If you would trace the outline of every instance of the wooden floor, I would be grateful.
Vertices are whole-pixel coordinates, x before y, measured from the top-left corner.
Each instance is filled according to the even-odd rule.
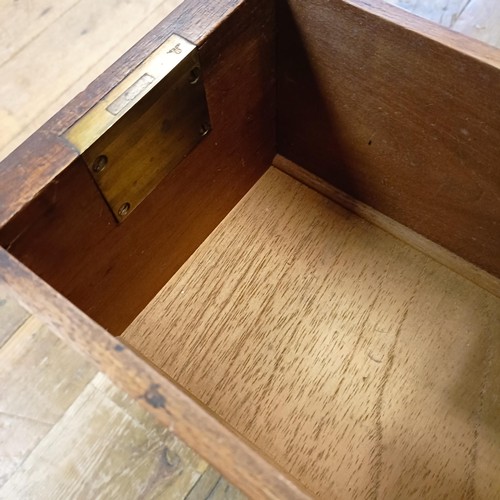
[[[433,21],[446,27],[496,47],[500,47],[500,2],[496,0],[384,0],[387,2],[400,7],[408,11]]]
[[[183,0],[109,0],[104,2],[99,0],[38,0],[20,1],[0,0],[0,161],[93,80],[174,9]]]
[[[55,334],[48,326],[26,311],[5,285],[0,283],[0,499],[7,499],[118,499],[183,499],[187,500],[220,499],[243,500],[244,496],[227,482],[210,466],[130,397],[114,385],[109,378]]]
[[[123,338],[197,397],[322,498],[454,498],[500,498],[500,300],[430,258],[272,167],[124,333]]]
[[[105,2],[94,0],[45,0],[15,1],[0,0],[0,160],[6,156],[87,85],[179,4],[183,0],[112,0]],[[500,2],[489,0],[385,0],[417,14],[495,46],[500,46]]]

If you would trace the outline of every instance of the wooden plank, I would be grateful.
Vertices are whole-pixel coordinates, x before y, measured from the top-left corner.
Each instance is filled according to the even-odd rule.
[[[128,396],[118,389],[103,375],[98,373],[82,392],[60,420],[45,436],[0,491],[0,496],[7,498],[159,498],[183,498],[209,466],[174,436]]]
[[[119,57],[174,9],[182,0],[157,0],[146,2],[135,0],[114,0],[110,2],[98,2],[94,0],[66,1],[49,10],[48,14],[63,9],[60,17],[56,18],[29,43],[23,44],[12,58],[0,65],[0,120],[3,126],[0,142],[0,159],[2,159],[87,86]],[[17,4],[17,11],[26,11],[25,4]],[[25,26],[22,32],[29,36],[30,28]],[[72,40],[70,51],[67,46],[66,40]],[[40,29],[38,24],[34,24],[34,30]],[[51,7],[45,5],[42,13]],[[37,6],[31,6],[35,11]]]
[[[193,488],[186,497],[186,500],[224,500],[222,499],[242,500],[246,497],[223,478],[214,469],[208,469],[200,478]]]
[[[201,493],[200,485],[207,484],[206,477],[213,482],[204,499],[217,488],[223,493],[221,498],[238,499],[246,498],[237,489],[230,485],[203,460],[125,393],[117,388],[83,356],[71,348],[65,340],[56,336],[38,318],[27,316],[5,283],[0,283],[0,297],[8,297],[7,307],[0,307],[0,319],[10,319],[17,303],[24,323],[19,326],[0,351],[0,498],[159,498],[195,498],[192,493]]]
[[[500,56],[498,50],[462,36],[379,1],[319,1],[312,4],[299,0],[279,3],[278,98],[278,153],[303,166],[343,191],[491,273],[500,276],[499,246],[500,177],[497,146],[500,142],[500,110],[495,99],[500,93]]]
[[[13,57],[24,47],[35,40],[37,36],[55,22],[69,9],[79,0],[64,0],[56,2],[53,0],[31,0],[28,2],[12,2],[4,0],[1,4],[0,17],[0,68],[8,60]]]
[[[430,20],[448,28],[452,27],[455,22],[462,12],[464,8],[471,0],[385,0],[386,2],[406,10],[412,13]]]
[[[470,0],[459,17],[455,21],[452,28],[461,33],[484,42],[493,46],[500,48],[500,3],[486,0]]]
[[[465,492],[493,499],[500,490],[500,372],[495,361],[500,355],[500,299],[277,170],[271,168],[126,331],[124,339],[322,498],[461,498]]]
[[[155,190],[127,219],[125,223],[117,227],[85,166],[77,162],[68,168],[38,196],[36,201],[0,232],[0,243],[42,277],[112,333],[119,335],[169,278],[249,189],[269,165],[275,152],[274,101],[274,4],[263,0],[249,0],[233,11],[231,16],[223,18],[219,2],[203,8],[197,2],[184,2],[181,7],[186,17],[179,25],[162,24],[149,35],[151,45],[171,31],[204,40],[200,53],[213,131]],[[33,172],[21,172],[0,185],[0,199],[7,205],[11,185],[27,185]],[[52,150],[36,160],[52,167],[57,160]],[[144,49],[139,46],[122,64],[129,66]],[[44,147],[41,139],[37,150],[31,150],[26,160],[27,166]],[[213,33],[206,33],[209,22],[200,15],[204,13],[210,18]],[[116,294],[128,282],[126,295]],[[107,77],[115,79],[116,69],[111,69]],[[167,258],[164,251],[165,246],[170,248]]]
[[[0,249],[0,281],[8,285],[12,293],[21,301],[28,311],[44,323],[66,344],[79,352],[110,379],[115,385],[157,418],[162,425],[174,431],[175,435],[216,468],[233,484],[250,497],[304,499],[311,497],[291,479],[255,450],[196,402],[186,392],[136,356],[133,352],[108,334],[80,311],[18,262],[4,250]]]
[[[193,487],[186,497],[186,500],[204,500],[209,496],[216,486],[220,479],[220,476],[215,470],[211,469],[202,475]]]
[[[500,47],[500,4],[486,0],[385,0],[386,2],[442,25],[453,30],[496,47]]]
[[[92,366],[88,366],[79,372],[75,371],[74,376],[70,378],[65,376],[68,372],[72,372],[72,366],[78,366],[81,355],[75,352],[62,341],[54,336],[37,318],[30,317],[4,345],[0,351],[2,361],[0,369],[0,375],[2,391],[0,402],[1,411],[7,411],[20,417],[50,423],[55,423],[74,400],[75,396],[90,380],[96,371]],[[58,400],[50,405],[45,405],[47,393],[57,389],[59,396]],[[46,364],[51,369],[44,372],[44,377],[37,377]]]
[[[21,325],[25,322],[29,315],[26,310],[22,308],[16,300],[12,299],[7,288],[0,283],[0,348]]]
[[[222,478],[220,478],[214,488],[206,498],[206,500],[228,500],[226,499],[243,500],[245,497],[237,489]]]
[[[43,437],[60,418],[95,374],[97,370],[89,365],[81,365],[81,356],[56,337],[36,318],[30,317],[0,349],[0,457],[0,487],[4,484],[25,460]],[[4,496],[0,488],[0,498],[17,498],[11,495]]]

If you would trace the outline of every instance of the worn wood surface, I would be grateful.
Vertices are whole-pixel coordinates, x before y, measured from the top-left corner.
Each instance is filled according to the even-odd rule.
[[[482,0],[471,0],[453,26],[454,29],[464,34],[494,46],[500,48],[500,3],[496,1]]]
[[[271,168],[126,331],[123,338],[202,401],[319,496],[325,498],[496,498],[500,492],[500,300],[423,254],[275,169]]]
[[[226,482],[215,470],[159,423],[125,393],[112,384],[110,380],[63,339],[57,336],[41,321],[27,312],[4,284],[0,284],[0,330],[6,342],[0,349],[0,492],[0,498],[62,499],[73,498],[192,498],[195,491],[199,500],[209,498],[216,485],[224,491],[223,499],[244,499],[240,492]]]
[[[455,22],[461,15],[465,7],[471,0],[384,0],[388,3],[402,8],[407,11],[423,17],[446,27],[451,28]],[[483,0],[478,0],[484,4]]]
[[[0,10],[0,121],[2,128],[0,135],[0,159],[2,159],[89,84],[119,57],[172,11],[182,0],[152,0],[145,2],[138,0],[115,0],[104,2],[93,0],[31,0],[27,2],[17,2],[3,1]]]
[[[488,0],[384,0],[389,3],[395,5],[415,14],[438,23],[448,28],[489,44],[500,48],[500,2]]]
[[[290,478],[238,437],[183,390],[140,359],[129,349],[106,332],[6,252],[0,248],[0,331],[4,344],[0,351],[0,449],[1,479],[0,498],[96,498],[99,490],[104,498],[185,498],[171,493],[177,488],[190,498],[242,498],[241,494],[222,480],[214,480],[214,472],[175,439],[180,439],[219,471],[242,491],[254,498],[310,498]],[[16,317],[3,321],[6,314]],[[200,475],[205,471],[209,472],[207,479]]]
[[[49,126],[61,130],[91,105],[122,75],[133,67],[173,31],[192,40],[201,42],[200,54],[213,130],[203,141],[118,228],[82,162],[76,161],[62,173],[9,225],[0,232],[0,243],[43,278],[112,333],[119,334],[125,328],[267,168],[275,152],[274,4],[263,0],[248,0],[237,8],[240,2],[216,2],[204,5],[195,0],[184,2],[178,10],[104,75],[73,103],[63,110]],[[0,167],[4,169],[0,186],[0,212],[20,203],[25,188],[34,189],[35,163],[40,176],[64,165],[54,148],[48,150],[44,167],[44,148],[51,142],[41,134],[37,148],[27,143]],[[23,150],[27,154],[26,165],[22,161]],[[126,293],[117,292],[126,285]]]
[[[16,301],[7,296],[2,290],[0,298],[0,316],[3,320],[0,324],[0,348],[14,331],[26,320],[29,315]]]
[[[466,38],[381,1],[315,1],[291,0],[280,4],[279,21],[278,77],[278,152],[315,173],[340,189],[491,273],[500,276],[500,172],[498,168],[498,145],[500,141],[500,107],[496,104],[500,91],[500,51]]]

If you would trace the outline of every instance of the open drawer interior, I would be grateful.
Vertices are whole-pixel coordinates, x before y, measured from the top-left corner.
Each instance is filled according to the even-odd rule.
[[[333,490],[341,497],[367,498],[374,489],[383,498],[422,496],[432,487],[433,495],[459,496],[473,485],[467,472],[473,459],[475,466],[474,486],[481,497],[490,498],[496,490],[500,457],[498,437],[498,364],[494,361],[500,354],[500,299],[284,173],[271,167],[122,335],[123,339],[214,411],[321,498],[328,498]]]
[[[189,0],[85,94],[6,160],[5,175],[19,179],[19,164],[38,165],[40,157],[51,164],[46,177],[19,183],[19,194],[4,193],[12,213],[1,212],[0,244],[87,314],[197,399],[315,495],[325,498],[495,497],[500,490],[500,259],[500,218],[498,157],[500,140],[500,114],[496,101],[500,87],[500,59],[498,50],[434,27],[380,1],[221,1],[208,12]],[[66,132],[107,95],[143,58],[175,32],[197,41],[211,124],[203,141],[170,172],[126,219],[117,222],[98,189],[83,155],[68,146]],[[45,139],[55,138],[50,150]]]

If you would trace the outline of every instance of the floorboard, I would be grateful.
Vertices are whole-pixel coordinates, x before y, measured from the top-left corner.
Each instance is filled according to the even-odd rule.
[[[40,319],[27,313],[7,286],[0,284],[0,499],[67,499],[79,498],[204,500],[213,497],[214,490],[222,493],[217,499],[240,500],[247,498],[129,396],[119,389],[101,372]]]
[[[384,0],[387,2],[461,33],[496,47],[500,47],[500,2],[493,0]]]
[[[500,48],[500,3],[496,0],[470,0],[453,25],[453,29],[471,37],[482,41],[490,45]]]
[[[27,2],[10,2],[0,8],[0,122],[2,126],[0,137],[0,161],[91,82],[174,9],[183,0],[152,0],[145,2],[138,0],[112,0],[105,2],[94,0],[64,0],[57,2],[46,0],[31,0]]]

